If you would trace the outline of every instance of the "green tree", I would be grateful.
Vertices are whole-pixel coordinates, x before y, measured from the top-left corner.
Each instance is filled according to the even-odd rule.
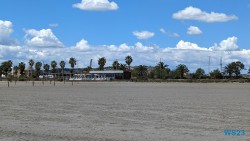
[[[35,63],[33,59],[30,59],[29,61],[29,65],[31,68],[32,70]]]
[[[120,66],[119,70],[126,70],[126,64],[120,64]]]
[[[25,74],[24,72],[25,70],[25,63],[24,62],[20,62],[18,67],[20,71],[21,76]]]
[[[143,78],[147,77],[148,70],[147,66],[143,65],[140,65],[136,67],[135,70],[137,77],[138,78]]]
[[[222,79],[223,77],[223,76],[219,69],[216,69],[211,72],[210,73],[210,77],[214,79]]]
[[[60,64],[61,69],[62,71],[63,76],[64,75],[65,63],[66,65],[65,61],[61,61]]]
[[[226,65],[224,69],[224,72],[229,75],[230,79],[231,78],[234,70],[234,67],[232,63],[231,63],[227,65]]]
[[[52,70],[51,71],[52,73],[56,73],[57,63],[54,59],[52,62],[51,60],[51,66]]]
[[[11,60],[7,60],[9,61],[2,62],[1,66],[2,70],[2,74],[4,74],[7,78],[8,74],[12,71],[12,66],[13,64]]]
[[[66,65],[65,61],[61,61],[60,64],[61,70],[62,72],[63,82],[65,78],[64,79],[64,75],[65,63]]]
[[[224,69],[224,72],[229,75],[230,79],[234,73],[237,78],[240,74],[242,69],[243,70],[245,68],[244,64],[242,62],[238,61],[234,62],[232,62],[226,65]]]
[[[3,69],[1,65],[0,68],[0,80],[2,80]]]
[[[184,74],[189,72],[189,70],[186,65],[182,64],[179,64],[176,69],[179,73],[180,74],[180,78],[183,79],[184,78]]]
[[[176,70],[171,70],[169,73],[169,78],[174,79],[179,79],[180,78],[180,74],[178,70],[174,69]]]
[[[120,64],[117,60],[113,62],[112,66],[114,70],[118,70],[120,68]]]
[[[46,64],[44,64],[43,67],[44,70],[47,75],[48,75],[49,69],[50,69],[50,65]]]
[[[84,71],[88,72],[92,70],[92,67],[88,66],[89,67],[84,68]]]
[[[106,63],[106,58],[104,57],[100,58],[99,58],[98,62],[99,68],[99,70],[104,70],[104,67]]]
[[[39,77],[42,64],[41,62],[36,62],[35,67],[35,74],[37,78]]]
[[[234,72],[237,78],[241,73],[241,70],[245,69],[245,67],[243,63],[239,61],[235,62],[234,66],[235,64],[235,68]]]
[[[200,68],[198,68],[194,74],[194,77],[197,79],[201,79],[204,75],[205,77],[205,73],[204,69]]]
[[[74,67],[76,64],[76,59],[72,57],[69,59],[69,63],[71,67],[71,71],[70,69],[71,73],[72,75],[74,71]]]
[[[30,69],[31,73],[32,74],[28,74],[32,76],[33,71],[33,67],[35,63],[33,59],[30,59],[28,63],[29,64],[31,71]]]
[[[127,56],[125,59],[126,64],[128,65],[130,71],[130,65],[133,61],[133,60],[132,56]]]
[[[154,73],[155,73],[157,78],[161,78],[161,79],[165,78],[169,75],[170,69],[169,70],[168,65],[164,64],[165,63],[160,61],[155,67],[152,73]],[[154,74],[150,74],[152,75]]]

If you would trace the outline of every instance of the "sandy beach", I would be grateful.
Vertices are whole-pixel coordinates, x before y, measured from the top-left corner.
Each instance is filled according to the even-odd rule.
[[[73,85],[69,82],[56,82],[55,87],[53,83],[46,82],[43,86],[42,82],[35,82],[35,86],[32,86],[32,82],[24,82],[10,83],[10,87],[7,87],[7,82],[0,82],[0,141],[202,141],[250,141],[250,83],[145,83],[123,82],[80,82]],[[246,130],[246,136],[224,136],[224,129]]]

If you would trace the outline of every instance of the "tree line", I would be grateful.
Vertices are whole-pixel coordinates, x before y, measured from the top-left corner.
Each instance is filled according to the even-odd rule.
[[[226,77],[229,78],[239,78],[242,70],[245,69],[245,65],[241,61],[232,62],[228,64],[224,67],[224,71],[222,72],[218,69],[212,70],[214,71],[209,72],[209,75],[206,75],[204,69],[199,68],[193,73],[189,73],[189,69],[185,64],[181,64],[177,65],[175,69],[171,70],[165,63],[161,61],[157,63],[157,65],[153,67],[142,65],[137,66],[131,69],[131,64],[133,60],[132,56],[125,56],[125,63],[119,63],[116,59],[111,66],[105,67],[106,62],[106,58],[102,57],[98,59],[98,63],[99,67],[94,69],[102,70],[109,69],[118,70],[122,70],[131,72],[132,78],[147,79],[147,78],[158,79],[182,79],[186,78],[201,79],[206,78],[221,79]],[[20,78],[30,77],[33,78],[38,78],[41,73],[42,67],[45,75],[50,73],[52,74],[56,73],[60,73],[64,75],[65,68],[66,62],[64,61],[60,61],[59,64],[54,60],[49,64],[43,64],[40,61],[36,62],[31,58],[28,63],[29,69],[31,70],[31,74],[27,77],[25,71],[26,65],[24,62],[20,62],[17,66],[12,67],[14,63],[10,60],[2,62],[0,66],[0,78],[3,74],[7,78],[11,73],[13,68],[13,75],[17,77],[18,71],[20,74]],[[74,57],[71,57],[68,62],[70,66],[70,72],[72,76],[74,73],[74,69],[77,61]],[[90,65],[84,69],[85,71],[89,71],[93,69]],[[60,67],[60,72],[58,72],[58,64]],[[250,69],[249,67],[248,73],[250,73]]]

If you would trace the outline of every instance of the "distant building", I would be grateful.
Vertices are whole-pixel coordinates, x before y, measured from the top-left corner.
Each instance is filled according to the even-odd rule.
[[[106,70],[102,71],[90,71],[89,74],[90,74],[92,78],[103,78],[118,79],[116,78],[120,79],[123,79],[124,77],[123,75],[124,71],[122,70]]]

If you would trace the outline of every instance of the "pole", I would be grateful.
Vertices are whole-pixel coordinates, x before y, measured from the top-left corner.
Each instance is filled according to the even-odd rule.
[[[43,66],[43,79],[42,82],[44,86],[44,71],[45,71]],[[43,65],[45,65],[44,62],[43,60]]]
[[[161,61],[161,57],[160,60],[160,76],[162,80],[162,70]]]
[[[210,68],[211,60],[211,56],[209,56],[209,60],[208,69],[208,74],[210,74]]]
[[[65,85],[65,80],[64,71],[64,67],[63,70],[63,79]]]
[[[222,73],[222,57],[220,57],[220,70]]]

